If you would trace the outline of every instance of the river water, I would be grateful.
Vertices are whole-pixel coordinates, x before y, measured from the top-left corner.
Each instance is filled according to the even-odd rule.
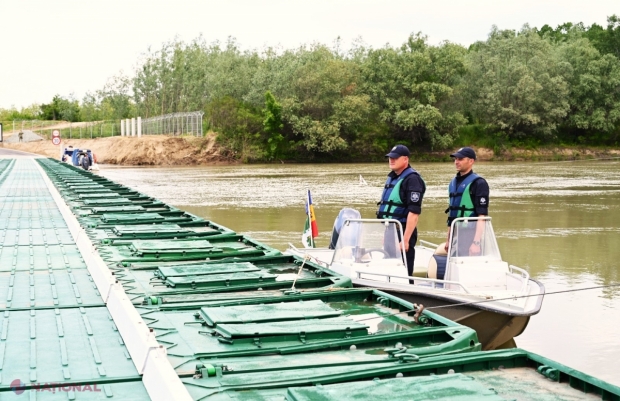
[[[532,317],[526,331],[516,339],[518,346],[620,386],[620,216],[620,160],[533,163],[476,163],[475,171],[486,178],[491,188],[490,212],[503,259],[529,271],[530,275],[544,284],[548,293],[539,314]],[[282,250],[290,243],[299,246],[305,218],[304,209],[305,189],[311,189],[319,229],[318,246],[327,246],[334,220],[341,207],[356,207],[364,218],[372,218],[388,171],[386,164],[257,165],[174,168],[136,168],[103,166],[101,174],[113,180]],[[422,175],[427,185],[419,226],[419,238],[437,243],[444,242],[446,231],[447,184],[454,174],[453,163],[425,163],[413,165]],[[573,290],[602,286],[610,287],[578,291]],[[360,185],[360,174],[368,185]]]

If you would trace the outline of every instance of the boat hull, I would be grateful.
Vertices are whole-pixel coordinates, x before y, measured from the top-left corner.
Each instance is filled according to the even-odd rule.
[[[532,314],[528,315],[512,315],[489,309],[484,309],[477,305],[463,305],[460,301],[436,295],[412,291],[407,291],[390,288],[382,288],[381,290],[415,304],[423,304],[425,308],[430,310],[442,316],[471,328],[476,331],[483,350],[503,349],[516,347],[515,337],[521,334],[526,328]],[[353,284],[357,287],[366,287],[357,283]]]

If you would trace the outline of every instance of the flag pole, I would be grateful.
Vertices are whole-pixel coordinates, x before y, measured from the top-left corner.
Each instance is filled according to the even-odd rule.
[[[312,222],[310,198],[310,192],[309,188],[307,188],[306,195],[307,215],[311,234],[310,235],[310,243],[311,247],[315,248],[314,238],[312,234]]]

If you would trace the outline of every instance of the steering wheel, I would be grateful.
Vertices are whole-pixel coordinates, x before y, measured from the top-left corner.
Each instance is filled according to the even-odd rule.
[[[360,259],[363,259],[365,255],[370,255],[370,258],[373,259],[372,253],[375,252],[381,253],[383,255],[383,259],[390,257],[390,256],[384,249],[380,248],[368,248],[370,249],[366,249],[364,253]]]

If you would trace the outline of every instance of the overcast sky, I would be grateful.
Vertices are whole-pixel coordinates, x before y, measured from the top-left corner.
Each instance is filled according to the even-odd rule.
[[[360,36],[366,44],[376,48],[385,45],[400,46],[410,33],[420,31],[428,36],[431,45],[446,40],[464,45],[486,39],[493,24],[502,29],[520,29],[525,23],[538,27],[548,24],[554,27],[565,22],[597,23],[606,27],[606,18],[613,14],[620,15],[620,0],[481,0],[477,1],[457,0],[307,0],[303,1],[289,0],[141,0],[0,0],[0,108],[24,107],[34,103],[47,103],[56,93],[66,97],[73,93],[80,101],[86,92],[101,89],[108,79],[122,71],[130,76],[141,55],[150,49],[158,50],[163,43],[177,38],[188,42],[202,34],[208,42],[234,37],[243,49],[260,49],[266,46],[297,47],[302,44],[318,42],[330,45],[339,36],[345,46]]]

